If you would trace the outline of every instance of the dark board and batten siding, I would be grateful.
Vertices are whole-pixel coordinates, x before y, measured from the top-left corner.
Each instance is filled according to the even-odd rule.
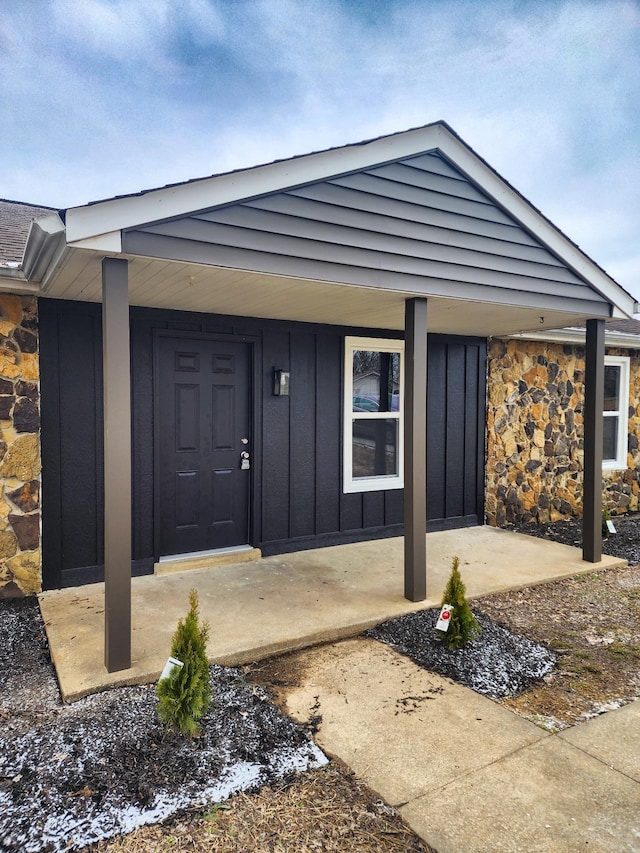
[[[403,491],[342,494],[342,404],[344,335],[367,335],[367,330],[147,309],[131,308],[131,330],[133,466],[133,568],[139,574],[150,571],[157,556],[154,523],[154,338],[161,331],[251,338],[255,342],[254,409],[253,499],[251,520],[252,542],[266,554],[401,533],[403,516]],[[40,299],[42,390],[43,515],[43,569],[46,588],[100,579],[102,563],[102,421],[100,305]],[[428,505],[429,529],[483,523],[485,340],[429,336],[429,486]],[[291,396],[275,398],[272,393],[273,368],[291,370]]]
[[[175,219],[151,224],[123,235],[125,252],[213,264],[220,266],[414,292],[488,300],[499,297],[518,305],[526,295],[555,300],[560,306],[564,298],[579,299],[594,312],[605,309],[604,299],[442,158],[434,154],[425,154],[406,160]]]

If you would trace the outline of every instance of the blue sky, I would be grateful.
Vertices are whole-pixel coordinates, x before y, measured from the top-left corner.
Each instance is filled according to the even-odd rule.
[[[444,119],[501,174],[633,294],[640,298],[640,3],[625,0],[242,0],[0,0],[0,197],[62,207],[348,143]]]

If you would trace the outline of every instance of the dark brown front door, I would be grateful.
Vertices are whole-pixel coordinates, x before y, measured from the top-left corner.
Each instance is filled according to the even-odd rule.
[[[160,337],[158,343],[158,371],[157,375],[158,411],[157,455],[159,542],[160,555],[182,554],[247,544],[249,540],[249,512],[251,435],[250,426],[250,344],[203,339]]]

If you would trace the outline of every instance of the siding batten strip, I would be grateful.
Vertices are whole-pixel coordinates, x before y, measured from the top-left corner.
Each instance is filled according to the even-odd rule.
[[[405,406],[404,507],[404,595],[411,602],[426,600],[426,521],[427,515],[426,498],[427,476],[426,466],[427,428],[427,299],[408,299],[405,304]]]
[[[584,475],[583,520],[583,560],[594,563],[601,561],[602,545],[602,468],[603,446],[604,370],[605,347],[604,342],[604,320],[591,319],[586,322],[585,394],[584,417]]]
[[[130,347],[128,281],[128,262],[124,259],[104,258],[102,264],[104,409],[105,547],[105,665],[109,673],[130,668],[131,664],[131,418],[130,391]]]

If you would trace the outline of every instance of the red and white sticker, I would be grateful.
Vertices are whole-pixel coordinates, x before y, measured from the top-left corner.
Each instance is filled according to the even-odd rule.
[[[448,631],[450,623],[451,615],[453,608],[450,604],[445,604],[442,608],[436,625],[436,629],[444,632]]]

